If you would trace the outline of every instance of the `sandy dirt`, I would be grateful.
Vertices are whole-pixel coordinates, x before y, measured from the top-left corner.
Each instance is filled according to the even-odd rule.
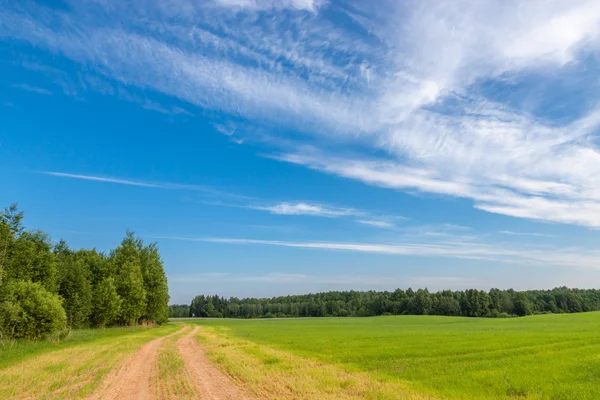
[[[179,333],[186,329],[185,327],[180,330],[169,335],[155,339],[145,344],[121,366],[110,373],[108,375],[95,393],[88,397],[89,400],[105,400],[128,399],[148,400],[154,398],[152,391],[151,384],[153,365],[157,355],[157,351],[165,338]]]
[[[191,372],[193,379],[193,383],[201,399],[212,400],[251,400],[252,398],[239,389],[229,376],[223,373],[209,362],[203,350],[193,338],[197,331],[202,328],[198,326],[176,342],[187,369]]]
[[[122,365],[109,373],[95,393],[88,397],[89,400],[115,400],[122,399],[151,400],[156,398],[152,385],[153,364],[156,360],[159,348],[165,338],[178,334],[190,328],[185,327],[178,331],[163,337],[155,339],[145,344]],[[187,369],[192,377],[191,383],[200,399],[205,400],[255,400],[247,395],[226,375],[209,362],[204,352],[193,337],[201,327],[197,326],[177,341],[177,346]]]

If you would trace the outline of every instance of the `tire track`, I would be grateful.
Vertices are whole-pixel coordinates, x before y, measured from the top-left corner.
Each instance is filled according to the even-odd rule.
[[[151,381],[154,361],[157,355],[157,351],[164,339],[182,332],[189,327],[185,327],[173,333],[153,340],[145,344],[125,362],[125,364],[109,373],[95,393],[88,397],[89,400],[107,400],[126,399],[149,400],[154,398],[154,394],[151,386]]]
[[[230,377],[223,373],[208,360],[204,352],[193,338],[201,327],[196,326],[193,330],[177,341],[177,346],[188,370],[189,370],[193,378],[193,384],[202,399],[211,400],[255,400],[246,394],[232,381]]]

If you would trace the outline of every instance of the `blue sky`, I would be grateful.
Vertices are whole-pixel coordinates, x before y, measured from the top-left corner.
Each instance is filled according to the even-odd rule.
[[[174,302],[187,302],[197,293],[243,296],[266,296],[337,289],[383,289],[426,287],[430,289],[590,287],[600,287],[600,97],[600,4],[596,1],[455,1],[451,2],[275,0],[0,1],[0,203],[19,202],[31,227],[39,227],[76,247],[114,248],[129,228],[147,240],[159,242]]]

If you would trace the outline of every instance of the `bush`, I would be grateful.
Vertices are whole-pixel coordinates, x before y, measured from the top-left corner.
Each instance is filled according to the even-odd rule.
[[[66,314],[62,306],[59,296],[48,291],[39,283],[34,283],[27,281],[12,281],[7,284],[3,301],[0,305],[0,327],[5,337],[12,338],[35,339],[45,337],[64,328],[67,321]]]

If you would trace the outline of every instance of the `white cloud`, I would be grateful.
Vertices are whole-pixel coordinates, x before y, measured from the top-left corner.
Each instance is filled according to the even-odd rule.
[[[282,284],[289,288],[293,285],[303,285],[310,284],[329,285],[333,288],[340,287],[347,291],[349,287],[367,288],[372,287],[382,287],[390,289],[397,287],[407,287],[412,284],[421,287],[454,288],[465,288],[469,285],[475,286],[476,280],[468,278],[451,276],[410,276],[406,277],[390,275],[383,276],[379,275],[313,275],[294,273],[273,272],[259,275],[246,275],[238,273],[213,273],[191,274],[184,276],[169,276],[169,282],[196,282],[200,283],[241,282],[246,284],[250,282],[256,282],[264,284]]]
[[[292,203],[285,202],[269,206],[251,206],[250,208],[267,211],[272,214],[283,215],[302,215],[326,217],[339,217],[346,216],[361,215],[362,213],[357,210],[333,207],[324,205],[315,204],[311,204],[304,202]]]
[[[204,238],[165,236],[151,236],[156,239],[173,240],[241,245],[255,245],[272,246],[303,249],[341,251],[406,256],[439,257],[494,261],[524,265],[596,269],[600,269],[600,252],[577,248],[561,249],[535,248],[508,248],[476,242],[461,242],[451,241],[431,243],[412,243],[408,242],[392,243],[325,242],[313,241],[289,241],[254,239],[230,238]]]
[[[245,206],[245,208],[266,211],[275,215],[308,216],[331,218],[349,218],[360,224],[386,229],[396,228],[394,222],[405,219],[401,217],[385,215],[387,216],[375,215],[367,211],[350,208],[345,208],[322,204],[303,202],[285,202],[268,205],[255,205]]]
[[[386,221],[380,220],[357,220],[358,223],[362,224],[376,227],[381,228],[392,228],[395,226],[391,223]]]
[[[46,89],[35,86],[34,86],[27,84],[13,84],[12,87],[24,90],[30,92],[38,94],[47,95],[52,95],[54,94],[50,91]]]
[[[505,230],[501,231],[498,232],[506,235],[519,236],[524,236],[543,237],[555,237],[555,235],[545,234],[541,233],[521,232],[516,232]]]
[[[58,177],[74,179],[85,180],[125,185],[134,186],[154,188],[159,188],[164,187],[158,184],[146,182],[114,178],[98,176],[74,174],[48,171],[49,172],[41,172],[44,174]]]
[[[270,129],[273,133],[253,139],[270,141],[284,153],[278,158],[369,184],[406,191],[416,191],[471,199],[477,209],[509,216],[600,227],[600,153],[596,139],[600,116],[597,97],[587,98],[574,105],[570,98],[556,100],[577,110],[561,120],[551,113],[536,114],[522,104],[494,97],[481,88],[491,83],[509,89],[528,80],[543,81],[550,88],[577,64],[596,63],[600,45],[600,3],[594,0],[495,1],[463,0],[448,2],[350,2],[331,11],[345,14],[350,20],[319,11],[329,4],[314,0],[214,0],[210,2],[148,0],[128,2],[73,2],[71,11],[56,11],[34,4],[5,5],[0,11],[0,39],[21,40],[73,60],[102,77],[151,92],[155,91],[208,110],[216,110]],[[280,138],[289,129],[312,137],[313,152]],[[573,84],[575,88],[599,84],[593,74]],[[168,111],[149,99],[146,108]],[[546,93],[533,88],[530,95],[543,98]],[[294,204],[281,212],[294,212]]]
[[[246,197],[217,190],[207,186],[188,184],[184,184],[169,182],[155,182],[117,178],[93,175],[87,175],[47,171],[42,171],[39,173],[62,178],[91,181],[141,187],[174,190],[183,190],[203,192],[215,196],[242,199],[246,199]]]
[[[223,6],[239,8],[245,8],[259,10],[274,8],[289,8],[314,12],[325,3],[325,1],[317,0],[216,0],[216,3]]]

